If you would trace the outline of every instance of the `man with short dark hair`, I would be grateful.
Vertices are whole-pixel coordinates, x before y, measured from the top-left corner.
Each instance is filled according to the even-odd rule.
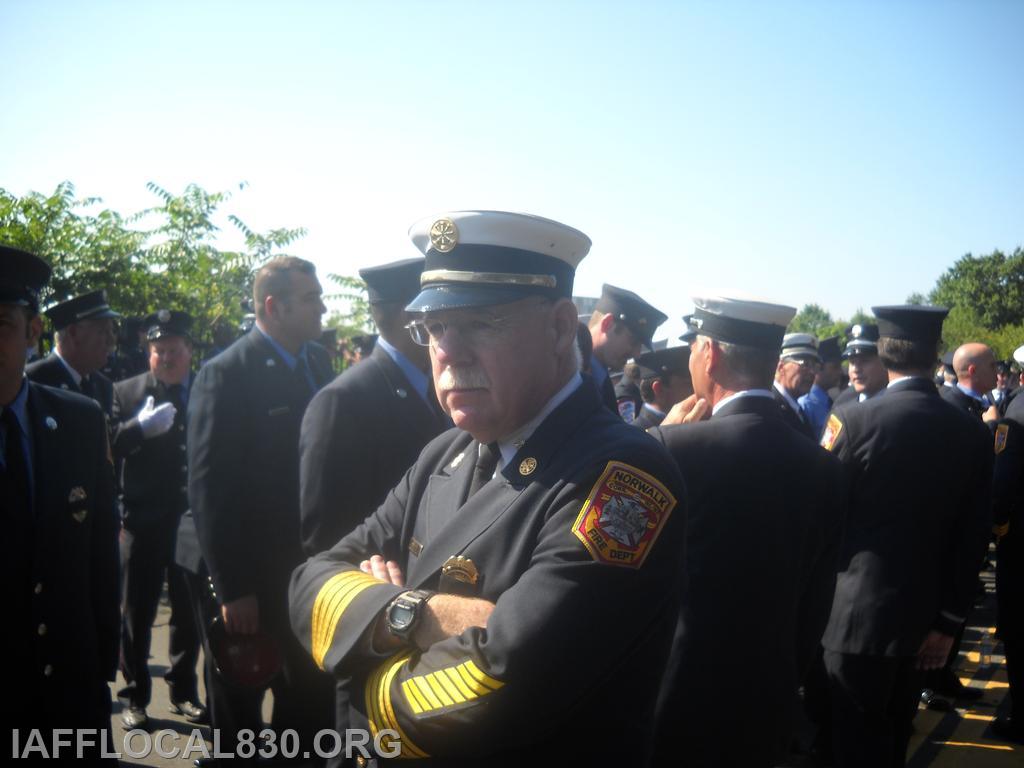
[[[116,344],[115,319],[121,316],[108,305],[105,291],[100,290],[81,295],[53,306],[45,311],[55,331],[55,346],[50,354],[26,367],[25,372],[30,379],[39,383],[86,395],[97,401],[109,420],[112,414],[113,400],[113,383],[101,372]]]
[[[588,324],[592,338],[592,357],[590,363],[591,376],[606,406],[615,413],[619,412],[614,386],[610,378],[612,372],[622,370],[629,359],[638,357],[644,347],[650,348],[655,329],[666,320],[667,316],[652,306],[635,293],[606,283]]]
[[[428,349],[413,342],[406,326],[415,316],[404,308],[419,292],[424,258],[415,258],[359,270],[367,288],[371,313],[380,335],[372,355],[353,366],[316,394],[305,413],[300,442],[302,540],[307,557],[329,549],[374,511],[415,460],[425,443],[452,425],[439,406],[429,374]]]
[[[192,344],[190,316],[185,312],[161,310],[141,320],[150,350],[149,371],[115,384],[113,446],[119,458],[119,489],[122,513],[122,616],[121,670],[127,684],[117,693],[123,707],[122,720],[129,730],[148,726],[146,708],[151,700],[152,683],[148,665],[152,629],[166,578],[171,611],[169,638],[170,666],[164,677],[169,686],[172,711],[193,722],[203,722],[206,711],[199,704],[195,667],[198,659],[198,637],[182,576],[173,560],[179,520],[188,507],[185,417],[191,379]]]
[[[93,399],[28,380],[25,375],[26,352],[36,343],[43,328],[38,312],[39,295],[50,276],[50,266],[32,254],[0,244],[0,496],[5,519],[4,534],[8,543],[4,556],[6,664],[1,714],[9,751],[16,729],[23,748],[35,728],[46,744],[56,729],[92,729],[92,744],[86,744],[84,758],[98,763],[102,746],[109,747],[110,697],[108,682],[115,679],[118,650],[118,525],[113,492],[113,476],[104,415]]]
[[[680,563],[685,576],[678,628],[659,703],[656,766],[734,766],[771,768],[785,759],[798,715],[797,691],[818,646],[831,600],[844,507],[834,501],[841,480],[838,461],[786,425],[772,392],[772,378],[785,328],[797,310],[783,305],[718,297],[697,297],[694,318],[699,330],[688,358],[695,396],[713,409],[709,420],[650,430],[668,448],[683,474],[689,497],[687,541]],[[756,691],[757,713],[750,717],[730,717],[737,691]]]
[[[863,402],[877,395],[884,393],[888,379],[888,374],[878,355],[878,326],[874,324],[855,324],[848,331],[850,339],[843,352],[843,358],[848,361],[850,384],[835,400],[834,408],[850,402]]]
[[[693,394],[693,386],[689,369],[690,346],[671,347],[642,354],[638,361],[642,373],[641,390],[645,402],[637,417],[630,423],[643,429],[648,429],[661,424],[672,407]]]
[[[877,350],[890,378],[886,395],[862,404],[839,406],[830,417],[821,444],[837,455],[845,469],[848,516],[831,616],[822,641],[833,706],[834,755],[838,766],[903,766],[920,689],[920,670],[941,668],[971,604],[979,566],[989,533],[992,459],[988,432],[979,420],[942,402],[932,380],[946,308],[921,306],[874,307],[880,333]]]
[[[255,328],[201,368],[191,392],[188,413],[189,498],[202,555],[216,595],[222,626],[228,635],[265,634],[278,643],[285,663],[282,673],[273,683],[274,703],[272,726],[279,735],[286,729],[295,729],[302,749],[312,751],[312,738],[318,729],[330,725],[331,686],[317,672],[287,627],[287,588],[290,570],[302,561],[299,512],[299,431],[305,408],[317,390],[332,378],[324,349],[309,343],[321,335],[320,319],[325,310],[313,263],[293,257],[278,257],[261,266],[254,280]],[[220,730],[223,751],[233,753],[239,729],[261,729],[260,706],[262,692],[234,690],[221,679],[209,654],[207,660],[211,725]]]
[[[429,348],[438,399],[457,426],[434,439],[377,510],[333,548],[296,569],[291,588],[292,627],[320,667],[348,681],[351,725],[383,734],[380,752],[429,760],[431,765],[521,766],[528,763],[645,766],[655,697],[671,632],[685,517],[681,480],[665,449],[603,407],[598,391],[579,374],[576,310],[571,300],[574,269],[590,247],[589,238],[572,228],[540,217],[492,211],[456,211],[416,223],[410,233],[426,257],[420,292],[407,309],[421,314],[409,327],[417,342]],[[597,733],[595,723],[615,723],[615,733]]]

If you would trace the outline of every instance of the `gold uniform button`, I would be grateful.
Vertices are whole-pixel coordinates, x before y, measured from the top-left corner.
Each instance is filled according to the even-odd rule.
[[[48,677],[52,675],[53,671],[52,665],[46,664],[43,670],[43,674]]]
[[[363,768],[366,766],[367,762],[366,758],[361,755],[357,756],[357,765],[359,768]]]
[[[40,595],[43,590],[43,585],[41,582],[36,584],[34,588],[34,592],[37,596],[39,593]]]
[[[41,636],[45,635],[47,631],[47,626],[44,624],[40,624],[38,627],[38,634]]]

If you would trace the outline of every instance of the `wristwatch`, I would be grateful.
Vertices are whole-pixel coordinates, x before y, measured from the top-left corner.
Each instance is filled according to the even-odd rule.
[[[385,619],[389,633],[405,642],[411,642],[411,635],[421,618],[426,603],[435,593],[430,591],[422,590],[411,590],[402,593],[395,597],[388,605],[385,611]]]

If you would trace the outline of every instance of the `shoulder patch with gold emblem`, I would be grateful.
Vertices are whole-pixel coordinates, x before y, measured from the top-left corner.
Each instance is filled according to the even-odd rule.
[[[832,450],[843,428],[843,424],[835,414],[831,414],[829,417],[821,438],[820,445],[830,452]]]
[[[669,517],[677,502],[672,493],[659,481],[651,475],[627,464],[613,461],[608,463],[592,489],[571,531],[584,545],[595,561],[638,568],[642,565]]]
[[[1001,424],[997,426],[994,439],[994,453],[997,454],[1001,453],[1006,447],[1009,429],[1007,424]]]

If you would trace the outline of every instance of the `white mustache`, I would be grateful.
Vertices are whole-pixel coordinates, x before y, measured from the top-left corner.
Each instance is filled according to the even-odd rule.
[[[444,391],[466,389],[489,389],[491,385],[489,378],[483,370],[475,367],[454,369],[448,366],[440,374],[437,384],[437,390]]]

